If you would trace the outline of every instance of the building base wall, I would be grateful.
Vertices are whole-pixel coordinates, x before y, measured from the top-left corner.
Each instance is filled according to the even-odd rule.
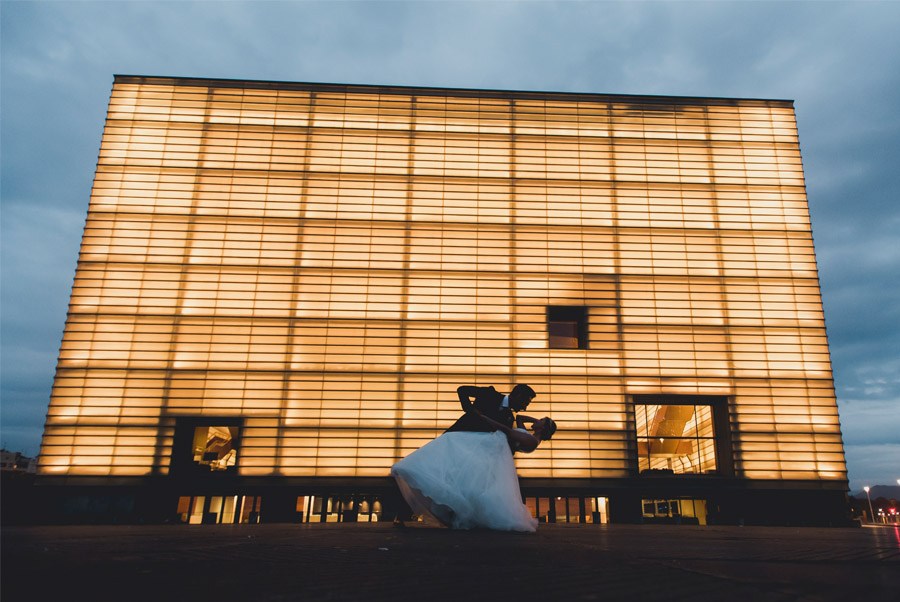
[[[186,522],[183,505],[205,499],[233,498],[252,501],[256,506],[241,517],[234,514],[227,522],[295,523],[300,522],[338,522],[403,518],[409,513],[392,479],[316,479],[296,480],[236,478],[217,482],[188,482],[163,478],[139,479],[65,478],[40,477],[33,483],[4,491],[4,507],[17,509],[14,514],[4,512],[4,524],[154,524]],[[655,481],[637,478],[610,482],[521,480],[523,497],[544,510],[538,514],[545,522],[634,523],[814,526],[852,526],[846,482],[754,482],[724,479],[715,482]],[[591,512],[591,500],[602,501],[604,513]],[[217,522],[205,516],[210,508],[203,508],[203,522]],[[703,513],[687,510],[696,507]]]

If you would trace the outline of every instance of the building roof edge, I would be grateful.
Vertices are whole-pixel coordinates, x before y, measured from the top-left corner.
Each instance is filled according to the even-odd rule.
[[[359,84],[260,80],[119,74],[114,74],[114,83],[165,84],[187,86],[195,85],[225,87],[248,87],[262,89],[285,89],[317,91],[395,94],[444,95],[450,93],[461,96],[504,98],[512,97],[537,99],[550,97],[584,101],[626,99],[632,101],[641,101],[653,104],[711,102],[717,104],[775,104],[793,107],[794,99],[776,99],[733,97],[627,94],[551,91],[462,88],[427,86]]]

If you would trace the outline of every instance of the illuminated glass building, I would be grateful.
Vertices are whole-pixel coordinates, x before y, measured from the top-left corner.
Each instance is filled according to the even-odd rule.
[[[554,416],[561,428],[551,443],[517,459],[524,495],[536,514],[549,521],[631,521],[837,523],[845,518],[847,479],[793,107],[791,101],[495,91],[119,76],[115,78],[41,452],[41,482],[59,503],[47,512],[92,511],[148,519],[216,522],[385,519],[390,465],[449,426],[460,415],[456,386],[529,384],[539,393],[529,414]]]

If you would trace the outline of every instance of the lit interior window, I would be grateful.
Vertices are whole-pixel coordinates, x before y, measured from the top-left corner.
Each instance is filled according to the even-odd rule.
[[[552,349],[587,349],[587,308],[582,306],[548,306],[547,314],[548,347]]]
[[[639,471],[644,474],[656,472],[676,474],[710,474],[717,472],[716,451],[716,441],[713,422],[713,407],[709,405],[674,404],[635,404],[638,462]]]
[[[239,429],[233,426],[199,426],[194,429],[193,444],[193,460],[198,465],[208,467],[210,471],[223,471],[236,465],[237,457],[236,441]]]

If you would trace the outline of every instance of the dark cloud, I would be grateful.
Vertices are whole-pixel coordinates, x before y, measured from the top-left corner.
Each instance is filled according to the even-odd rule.
[[[509,2],[4,2],[0,16],[2,87],[2,290],[2,444],[36,453],[51,382],[112,78],[114,73],[308,81],[678,95],[795,99],[838,396],[853,487],[896,480],[900,456],[893,434],[900,429],[900,366],[900,204],[900,68],[900,2],[769,2]]]

